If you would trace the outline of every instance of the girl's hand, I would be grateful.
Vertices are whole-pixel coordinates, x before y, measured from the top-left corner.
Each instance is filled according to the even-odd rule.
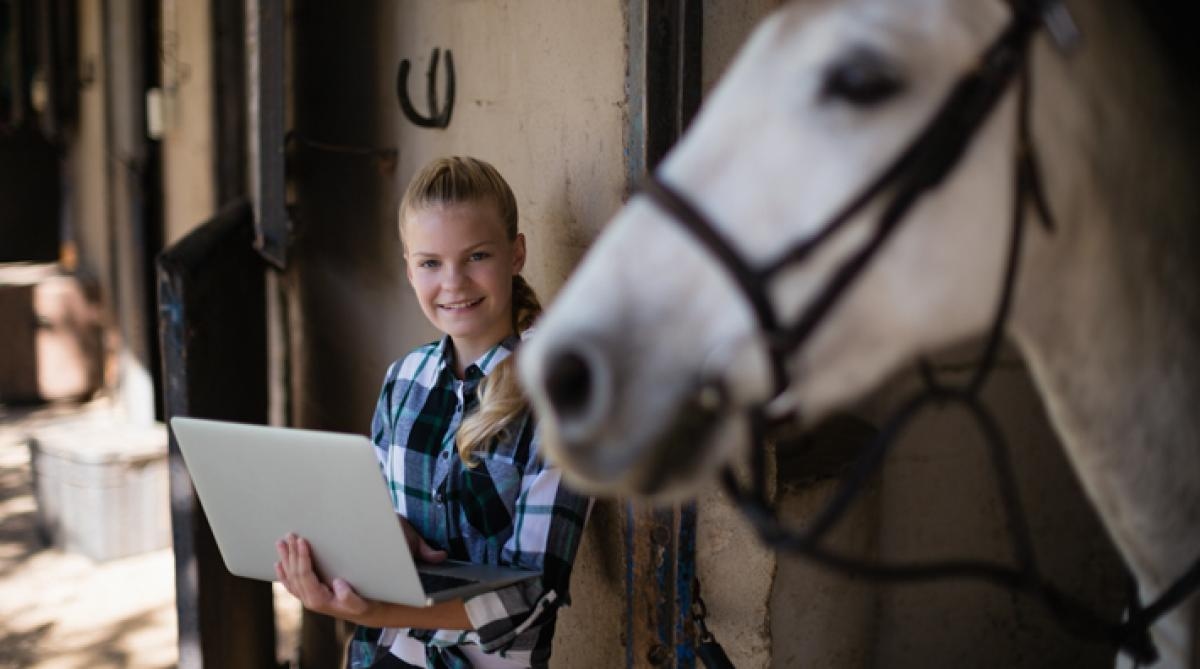
[[[402,528],[409,546],[415,559],[429,563],[435,564],[446,560],[448,555],[446,551],[432,548],[410,523],[402,516],[398,516]]]
[[[286,589],[302,603],[304,607],[312,611],[355,622],[369,611],[373,603],[359,596],[346,581],[336,577],[331,584],[325,584],[314,571],[309,541],[290,532],[286,537],[278,541],[276,546],[280,560],[275,563],[276,576]]]
[[[427,608],[400,605],[366,599],[358,595],[344,579],[336,578],[328,585],[313,570],[311,547],[305,539],[291,533],[276,543],[280,559],[275,565],[276,576],[286,589],[308,609],[368,627],[415,627],[466,630],[473,629],[461,599],[444,601]],[[410,531],[414,537],[414,555],[418,551],[436,561],[445,560],[445,551],[435,551],[424,542],[405,521],[406,533]]]

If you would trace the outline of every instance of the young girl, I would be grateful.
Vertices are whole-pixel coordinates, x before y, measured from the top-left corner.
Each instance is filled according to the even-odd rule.
[[[325,584],[313,571],[309,543],[291,534],[279,542],[278,580],[309,609],[357,623],[348,658],[349,667],[545,667],[548,662],[558,606],[567,603],[569,575],[591,502],[561,485],[560,471],[542,462],[539,431],[517,387],[513,353],[541,309],[536,296],[519,273],[525,261],[525,238],[518,230],[517,203],[508,185],[492,166],[478,159],[455,157],[433,161],[413,178],[400,205],[400,229],[409,279],[424,314],[445,337],[416,349],[389,367],[372,424],[372,438],[397,511],[417,558],[435,563],[446,558],[538,570],[542,576],[478,596],[417,608],[363,599],[341,578]]]

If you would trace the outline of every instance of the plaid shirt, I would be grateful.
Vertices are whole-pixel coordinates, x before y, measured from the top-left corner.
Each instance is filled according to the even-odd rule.
[[[463,603],[474,630],[358,630],[355,655],[365,651],[368,663],[380,643],[399,655],[401,645],[414,643],[406,637],[423,642],[427,667],[470,667],[461,645],[476,644],[479,649],[532,667],[548,664],[558,605],[567,604],[569,575],[591,501],[561,486],[561,471],[545,464],[540,454],[540,433],[528,411],[512,423],[502,437],[476,453],[476,466],[467,467],[458,456],[454,439],[463,415],[477,406],[476,389],[481,379],[513,351],[520,340],[511,335],[467,367],[463,381],[454,376],[454,352],[448,337],[418,348],[389,367],[372,423],[372,439],[397,512],[406,518],[431,546],[449,551],[449,558],[483,564],[508,565],[540,571],[542,576],[470,598]]]

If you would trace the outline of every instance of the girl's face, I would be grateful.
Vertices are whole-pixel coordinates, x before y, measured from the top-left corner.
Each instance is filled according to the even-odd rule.
[[[452,338],[460,355],[473,356],[463,361],[469,363],[512,331],[511,296],[511,278],[522,270],[525,259],[525,237],[519,234],[515,240],[507,239],[497,206],[485,201],[432,206],[411,211],[402,223],[407,275],[425,315],[435,327]]]

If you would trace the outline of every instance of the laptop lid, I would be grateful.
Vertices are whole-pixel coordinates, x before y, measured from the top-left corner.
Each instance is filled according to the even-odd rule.
[[[364,436],[288,428],[280,428],[180,417],[173,417],[170,422],[220,552],[231,574],[266,581],[274,581],[275,541],[292,531],[306,538],[312,546],[317,570],[325,579],[341,576],[366,598],[424,607],[441,600],[468,596],[534,576],[537,572],[459,563],[429,567],[430,571],[470,582],[426,593],[383,479],[371,442]]]

